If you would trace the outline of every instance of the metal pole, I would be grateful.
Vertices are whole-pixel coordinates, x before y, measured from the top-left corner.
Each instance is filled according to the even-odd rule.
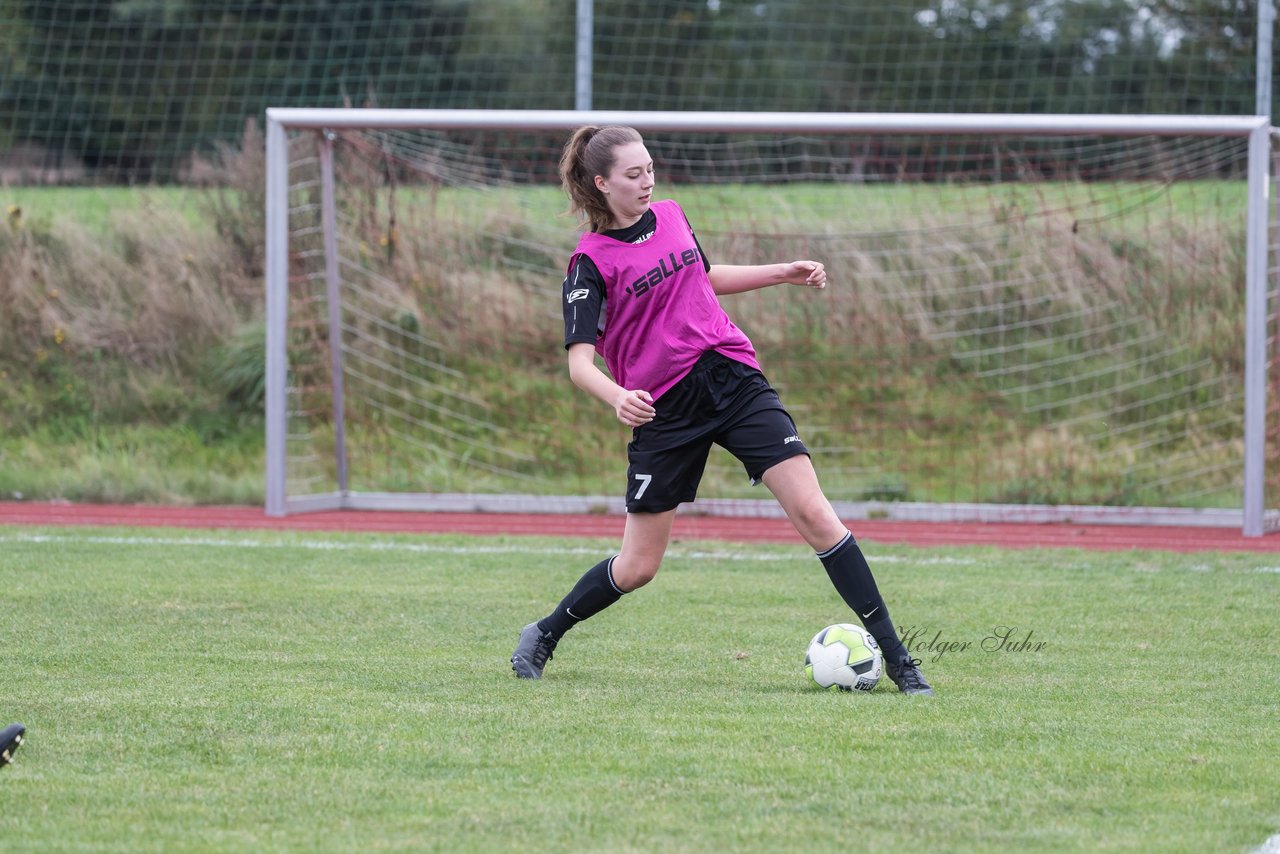
[[[1272,49],[1275,12],[1272,0],[1260,0],[1257,13],[1257,24],[1255,106],[1255,115],[1270,117],[1272,94]]]
[[[575,110],[582,111],[591,110],[593,97],[592,87],[593,69],[593,35],[594,23],[593,0],[577,0],[577,14],[575,68]]]
[[[393,128],[567,130],[586,124],[624,124],[642,131],[679,132],[744,132],[777,133],[781,127],[795,133],[1022,134],[1077,136],[1081,135],[1246,136],[1258,126],[1269,123],[1255,116],[1080,114],[874,113],[627,111],[433,109],[333,108],[269,108],[268,114],[287,127],[296,129]]]
[[[266,181],[265,320],[266,345],[265,362],[265,510],[267,516],[286,516],[287,391],[288,371],[287,348],[288,277],[288,143],[284,126],[268,114],[266,132]]]
[[[1267,233],[1268,219],[1270,126],[1261,126],[1249,134],[1248,203],[1246,245],[1245,370],[1243,534],[1250,537],[1261,536],[1264,532],[1265,499],[1264,488],[1265,469],[1267,322],[1268,283],[1267,278]]]
[[[1245,458],[1243,502],[1243,535],[1252,537],[1263,536],[1265,529],[1265,509],[1267,377],[1267,326],[1270,205],[1270,127],[1254,130],[1249,136],[1249,176],[1246,251]],[[1260,0],[1257,13],[1255,113],[1270,124],[1272,79],[1272,48],[1275,11],[1272,0]]]
[[[345,437],[345,407],[343,342],[341,322],[341,286],[336,231],[336,210],[333,153],[334,133],[325,130],[320,152],[322,233],[324,251],[330,361],[330,376],[337,484],[340,496],[344,498],[348,492],[348,461]]]

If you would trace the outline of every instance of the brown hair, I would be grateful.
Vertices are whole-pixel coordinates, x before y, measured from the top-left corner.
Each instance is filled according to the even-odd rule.
[[[614,150],[621,145],[643,141],[639,132],[632,128],[623,126],[582,126],[574,132],[564,147],[559,164],[561,183],[570,200],[570,210],[584,217],[591,231],[596,232],[607,230],[613,222],[613,215],[604,196],[595,184],[595,176],[607,176],[616,162]]]

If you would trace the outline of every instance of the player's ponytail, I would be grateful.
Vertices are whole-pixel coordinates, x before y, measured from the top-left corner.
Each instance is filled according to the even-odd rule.
[[[595,176],[609,174],[615,162],[614,150],[621,145],[642,141],[641,135],[632,128],[620,126],[582,126],[574,132],[564,147],[559,164],[559,173],[562,185],[570,200],[570,210],[584,218],[591,231],[596,232],[608,230],[614,218],[605,198],[595,184]]]

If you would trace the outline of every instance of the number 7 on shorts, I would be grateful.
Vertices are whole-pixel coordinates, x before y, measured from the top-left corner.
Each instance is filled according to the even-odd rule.
[[[652,474],[641,474],[637,473],[633,477],[640,482],[640,485],[634,496],[634,500],[639,500],[644,494],[652,480]]]

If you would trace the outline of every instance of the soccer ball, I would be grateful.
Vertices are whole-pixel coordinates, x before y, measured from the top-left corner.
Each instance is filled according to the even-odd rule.
[[[849,691],[870,691],[876,686],[882,673],[883,657],[875,638],[862,628],[851,624],[843,623],[828,626],[817,633],[809,643],[805,659],[805,670],[810,679],[819,686],[830,690]]]

